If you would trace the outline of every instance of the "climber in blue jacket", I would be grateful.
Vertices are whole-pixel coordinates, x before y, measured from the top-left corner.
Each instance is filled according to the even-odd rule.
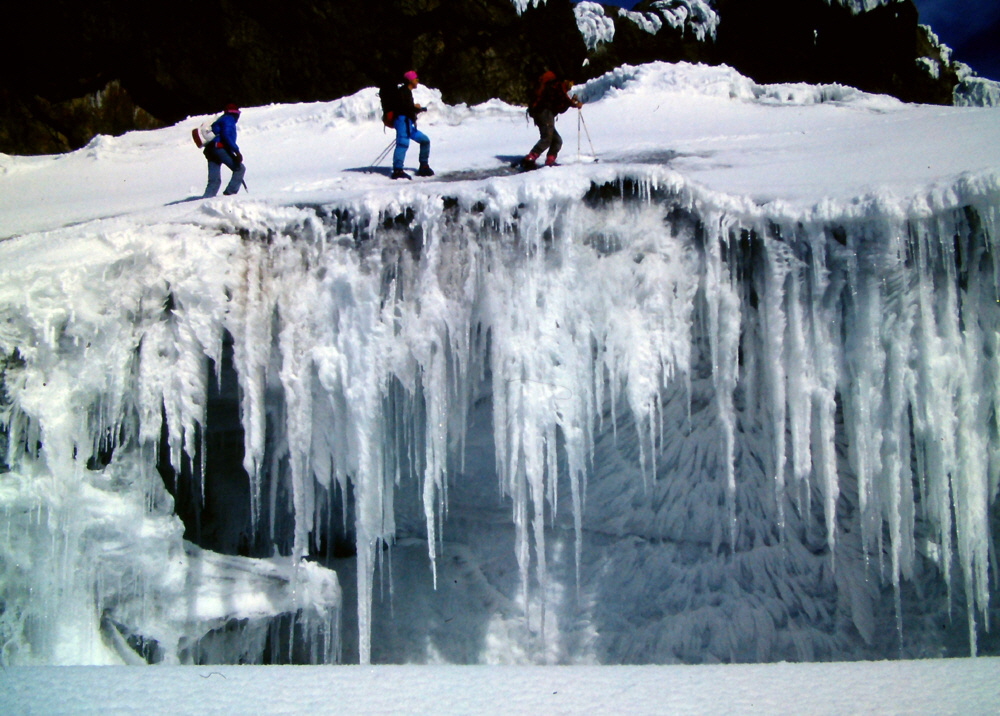
[[[242,155],[236,142],[237,135],[236,124],[240,116],[240,110],[235,104],[229,103],[224,112],[212,125],[212,131],[216,134],[215,139],[207,144],[204,149],[204,154],[208,162],[208,182],[203,197],[215,197],[221,185],[221,167],[223,163],[233,172],[230,181],[223,193],[227,195],[237,194],[243,182],[246,171]]]

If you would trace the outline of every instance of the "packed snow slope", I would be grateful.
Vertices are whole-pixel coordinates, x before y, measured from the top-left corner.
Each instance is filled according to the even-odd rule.
[[[996,658],[897,662],[824,664],[722,665],[694,667],[558,667],[554,668],[385,666],[379,667],[167,667],[150,670],[119,668],[8,668],[0,677],[0,705],[13,714],[131,713],[139,702],[149,716],[196,713],[208,716],[260,712],[263,703],[271,714],[359,713],[392,715],[402,713],[469,714],[550,713],[554,714],[625,713],[638,715],[765,714],[804,713],[837,716],[847,713],[966,715],[992,713],[1000,699]]]
[[[508,168],[538,137],[521,108],[494,101],[474,107],[444,105],[430,88],[416,92],[437,178],[394,182],[375,160],[393,139],[382,128],[374,89],[330,103],[245,108],[238,127],[249,192],[201,200],[206,164],[189,137],[203,116],[164,130],[101,138],[69,156],[0,159],[1,506],[6,528],[0,541],[0,654],[5,664],[177,663],[696,663],[946,656],[996,652],[993,519],[1000,474],[1000,253],[1000,115],[996,109],[908,105],[841,86],[760,86],[724,67],[657,64],[622,68],[576,89],[586,108],[561,117],[562,165],[519,175]]]
[[[567,143],[560,156],[564,165],[590,159],[596,150],[603,164],[636,163],[667,167],[700,187],[761,205],[765,212],[812,211],[830,199],[840,207],[882,195],[907,203],[926,199],[935,187],[947,190],[961,177],[984,174],[996,169],[996,113],[985,109],[906,105],[890,97],[866,95],[844,86],[775,85],[762,87],[726,68],[682,65],[626,67],[576,89],[591,104],[582,113],[590,139],[577,129],[577,117],[566,113],[557,124]],[[0,157],[0,237],[61,227],[66,224],[156,208],[185,197],[200,196],[204,188],[204,159],[191,142],[190,130],[210,117],[202,117],[166,130],[96,138],[88,147],[70,154],[44,157]],[[249,167],[247,199],[281,205],[396,193],[400,187],[381,181],[387,172],[364,173],[392,137],[379,124],[377,91],[371,89],[336,102],[245,108],[239,124],[239,142]],[[498,156],[525,155],[538,136],[521,108],[495,101],[470,108],[442,105],[435,92],[420,86],[415,96],[430,108],[419,124],[432,134],[432,166],[440,173],[496,167]],[[163,221],[203,215],[203,206],[167,207]],[[566,167],[560,175],[580,176],[582,167]]]

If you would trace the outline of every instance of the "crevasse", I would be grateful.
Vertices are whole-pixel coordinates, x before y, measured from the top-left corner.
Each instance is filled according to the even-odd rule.
[[[423,544],[435,586],[456,561],[490,580],[487,543],[502,535],[517,567],[515,590],[497,576],[491,589],[524,661],[624,663],[822,659],[943,653],[930,622],[961,603],[971,652],[989,619],[991,512],[998,487],[998,197],[995,187],[968,181],[930,203],[905,207],[878,198],[810,215],[788,215],[700,191],[669,171],[646,168],[606,173],[564,185],[496,180],[400,193],[387,204],[367,197],[339,206],[230,205],[200,226],[148,227],[148,234],[82,237],[114,248],[84,267],[38,262],[19,299],[0,306],[7,472],[0,476],[0,500],[9,532],[0,543],[5,607],[0,621],[5,663],[90,663],[157,651],[166,662],[337,660],[342,620],[356,620],[358,661],[399,659],[373,640],[385,580],[397,605],[410,598],[393,579],[406,544]],[[224,466],[212,462],[212,396],[221,394],[229,354],[237,384],[239,457]],[[245,521],[203,513],[223,475],[244,487]],[[354,542],[357,615],[343,615],[340,586],[347,572],[330,555],[343,542]],[[193,546],[194,524],[235,556],[225,557]],[[184,542],[177,514],[189,503]]]

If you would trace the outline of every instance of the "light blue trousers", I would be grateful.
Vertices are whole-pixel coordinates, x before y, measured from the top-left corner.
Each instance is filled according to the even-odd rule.
[[[237,164],[228,151],[210,145],[204,151],[208,164],[208,182],[203,196],[207,198],[216,196],[221,186],[221,167],[224,163],[232,172],[232,177],[224,192],[227,195],[237,194],[242,184],[246,171],[246,167],[244,163]]]

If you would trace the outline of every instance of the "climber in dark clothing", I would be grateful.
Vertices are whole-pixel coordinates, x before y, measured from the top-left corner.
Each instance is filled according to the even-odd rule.
[[[232,172],[232,176],[223,194],[228,195],[236,194],[242,184],[246,171],[242,156],[236,142],[237,135],[236,124],[240,115],[240,109],[234,104],[228,104],[223,114],[211,126],[216,138],[204,147],[204,154],[208,162],[208,183],[203,197],[215,197],[221,186],[221,167],[224,163]]]
[[[394,110],[395,116],[393,126],[396,132],[396,146],[393,156],[393,179],[410,178],[403,170],[405,156],[411,140],[420,144],[419,157],[419,166],[416,176],[433,176],[434,173],[429,166],[430,141],[428,137],[417,129],[416,120],[418,114],[425,109],[414,103],[412,92],[418,85],[418,77],[416,72],[410,71],[404,74],[404,82],[398,86]]]
[[[539,129],[540,137],[528,155],[522,160],[521,165],[523,169],[533,169],[537,166],[536,161],[541,154],[548,150],[545,162],[547,167],[555,164],[557,155],[563,144],[561,137],[555,128],[555,117],[571,107],[579,108],[583,105],[578,99],[567,94],[574,84],[569,80],[559,80],[554,72],[547,71],[539,79],[535,95],[527,111]]]

